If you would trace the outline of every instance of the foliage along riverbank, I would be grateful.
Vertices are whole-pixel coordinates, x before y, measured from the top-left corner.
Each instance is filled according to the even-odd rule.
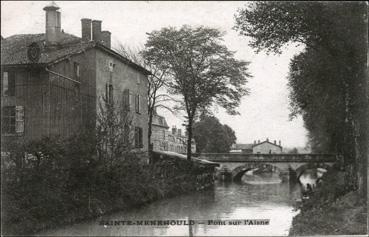
[[[311,194],[307,200],[303,202],[300,213],[294,217],[289,236],[314,235],[363,235],[367,233],[367,214],[366,199],[362,198],[357,191],[350,191],[345,188],[343,177],[344,177],[344,172],[332,169],[327,172],[323,177],[322,181],[315,191]]]
[[[18,152],[10,157],[16,164],[25,152],[35,155],[36,159],[23,160],[24,165],[14,165],[8,160],[7,164],[2,166],[2,221],[2,235],[12,235],[33,234],[45,229],[54,228],[66,224],[70,224],[101,215],[143,205],[165,197],[170,197],[211,186],[212,180],[211,175],[206,176],[199,181],[199,177],[203,177],[204,168],[187,160],[170,159],[158,161],[154,165],[141,164],[135,154],[129,153],[119,159],[114,159],[114,164],[108,165],[103,161],[94,159],[89,151],[88,145],[81,140],[74,140],[62,141],[58,139],[46,139],[24,146],[14,146],[13,150]]]

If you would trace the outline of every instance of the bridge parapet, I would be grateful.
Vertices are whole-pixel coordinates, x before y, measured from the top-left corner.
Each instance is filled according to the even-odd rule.
[[[318,162],[335,162],[339,160],[339,156],[335,154],[258,154],[236,153],[201,153],[197,158],[202,159],[208,160],[214,162],[307,162],[311,163]]]

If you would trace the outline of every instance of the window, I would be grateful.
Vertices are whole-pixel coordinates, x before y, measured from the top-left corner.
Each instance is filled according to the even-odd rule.
[[[141,101],[141,96],[137,94],[135,97],[135,105],[136,113],[140,113],[141,111],[140,105]]]
[[[80,76],[80,67],[78,63],[76,62],[75,61],[73,65],[74,73],[74,79],[79,80]]]
[[[2,87],[3,91],[2,92],[3,96],[15,96],[15,72],[3,72],[3,82]]]
[[[134,106],[133,102],[135,99],[133,94],[129,89],[125,89],[123,92],[123,102],[125,109],[129,111],[133,110],[133,106]]]
[[[135,148],[142,148],[143,146],[143,135],[142,128],[140,127],[135,127]]]
[[[158,117],[159,125],[164,125],[163,118],[162,117]]]
[[[14,133],[20,134],[24,132],[24,107],[22,106],[4,106],[2,110],[2,134],[16,134]]]
[[[108,104],[112,104],[113,102],[113,86],[112,84],[108,84],[107,82],[106,87],[106,101]]]

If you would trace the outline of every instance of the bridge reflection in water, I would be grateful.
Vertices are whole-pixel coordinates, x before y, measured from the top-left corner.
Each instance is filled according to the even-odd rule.
[[[218,176],[233,181],[240,181],[243,175],[248,171],[256,169],[269,169],[270,171],[278,173],[283,181],[287,181],[291,179],[296,181],[304,172],[306,170],[314,168],[322,168],[326,169],[336,163],[340,162],[340,156],[333,154],[258,154],[236,153],[202,153],[197,158],[219,163]]]

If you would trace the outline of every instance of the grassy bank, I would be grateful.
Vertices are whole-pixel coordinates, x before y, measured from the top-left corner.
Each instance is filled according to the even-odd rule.
[[[290,236],[311,235],[363,235],[367,233],[367,215],[366,200],[359,196],[357,192],[345,190],[343,179],[343,172],[332,169],[323,177],[323,181],[318,187],[313,194],[311,194],[308,200],[304,201],[301,207],[301,211],[298,215],[294,217],[291,229],[290,230]]]
[[[25,150],[31,154],[36,154],[33,157],[22,161],[20,166],[18,160],[21,156],[14,154],[2,168],[2,235],[30,235],[46,229],[77,222],[104,214],[139,206],[163,198],[177,195],[199,189],[198,175],[202,173],[202,168],[193,163],[186,160],[163,160],[151,165],[141,164],[135,154],[128,153],[121,157],[114,159],[114,162],[93,158],[81,141],[77,143],[75,141],[69,142],[52,139],[47,139],[26,147],[18,147],[21,155]]]

